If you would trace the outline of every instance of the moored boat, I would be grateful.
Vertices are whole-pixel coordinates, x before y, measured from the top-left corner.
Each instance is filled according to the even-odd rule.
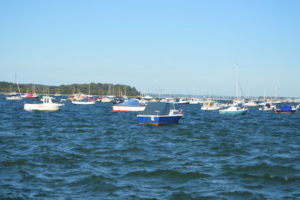
[[[284,106],[279,107],[281,108],[275,109],[275,113],[278,113],[291,114],[295,113],[297,109],[293,106],[288,105],[284,105]]]
[[[33,93],[28,93],[24,95],[24,98],[35,99],[39,98],[39,97],[35,92]]]
[[[16,93],[12,92],[13,93],[6,94],[5,99],[8,100],[22,100],[22,99],[21,95],[20,95]]]
[[[96,100],[92,98],[83,98],[85,99],[77,100],[72,100],[73,105],[74,104],[85,105],[91,105],[96,103]]]
[[[201,108],[201,110],[208,110],[206,111],[219,110],[223,108],[223,107],[222,105],[214,101],[208,101],[204,103],[203,104]]]
[[[190,103],[187,99],[183,98],[180,98],[179,100],[174,103],[177,105],[188,105]]]
[[[65,104],[60,104],[55,102],[53,97],[47,96],[43,96],[41,100],[42,102],[43,103],[26,104],[24,104],[24,110],[29,111],[35,111],[33,110],[42,111],[57,111],[61,108],[60,107],[64,105]]]
[[[259,108],[259,110],[266,111],[274,111],[276,108],[276,106],[271,103],[265,103],[264,102],[263,107]]]
[[[225,109],[219,110],[219,113],[222,114],[237,115],[244,115],[248,110],[249,109],[237,106],[231,106]]]
[[[130,99],[122,103],[117,104],[113,106],[113,111],[119,111],[136,112],[140,112],[145,110],[146,105],[141,105],[139,101],[140,100],[134,99]]]
[[[249,101],[245,103],[244,102],[244,106],[250,107],[254,107],[258,106],[258,103],[252,100],[250,101]]]
[[[166,124],[178,124],[183,115],[181,111],[175,108],[175,106],[173,103],[159,102],[149,102],[145,109],[141,114],[137,115],[137,117],[139,124],[163,125]]]

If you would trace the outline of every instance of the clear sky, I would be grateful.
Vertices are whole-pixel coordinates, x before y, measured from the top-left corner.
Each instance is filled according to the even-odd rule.
[[[14,73],[17,72],[19,83],[33,83],[57,85],[75,83],[87,83],[91,82],[127,84],[136,87],[139,91],[154,92],[183,93],[189,94],[198,93],[216,95],[235,95],[235,65],[239,66],[239,76],[244,95],[263,95],[265,90],[267,95],[273,96],[276,87],[279,96],[300,96],[300,0],[253,0],[249,1],[241,0],[136,0],[94,0],[34,0],[1,0],[0,5],[0,81],[14,81]]]

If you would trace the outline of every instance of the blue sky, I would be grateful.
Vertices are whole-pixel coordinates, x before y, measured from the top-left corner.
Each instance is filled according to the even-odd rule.
[[[139,91],[154,92],[183,93],[199,93],[213,95],[235,95],[235,65],[239,66],[240,82],[245,95],[257,96],[263,95],[265,90],[267,95],[272,96],[276,87],[279,96],[300,96],[300,88],[298,80],[300,73],[300,1],[255,0],[251,1],[237,0],[200,0],[190,1],[163,0],[93,1],[59,0],[29,1],[6,0],[0,2],[0,81],[14,81],[14,73],[17,72],[19,83],[35,83],[57,85],[62,84],[95,82],[121,84],[127,84],[136,87]]]

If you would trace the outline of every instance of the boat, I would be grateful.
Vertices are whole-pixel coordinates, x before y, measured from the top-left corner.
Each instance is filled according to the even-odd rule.
[[[33,110],[42,111],[57,111],[61,108],[60,107],[64,105],[65,104],[60,104],[55,102],[53,97],[47,96],[43,96],[41,100],[42,102],[42,103],[24,104],[24,110],[29,111],[35,111]]]
[[[149,102],[145,109],[141,114],[137,115],[137,117],[139,124],[161,125],[168,124],[178,124],[183,115],[182,111],[177,109],[173,103],[161,102]]]
[[[84,99],[88,97],[89,96],[84,94],[80,92],[78,93],[73,94],[69,96],[68,95],[68,100],[75,101],[79,101]]]
[[[276,106],[271,103],[265,103],[264,102],[263,107],[259,108],[259,110],[264,111],[274,111],[276,108]]]
[[[189,100],[189,104],[200,104],[201,103],[200,99],[196,98],[192,98]]]
[[[190,103],[187,99],[183,98],[180,98],[179,100],[174,103],[177,105],[188,105]]]
[[[227,108],[219,110],[220,115],[221,114],[238,115],[244,115],[248,110],[248,108],[246,107],[241,107],[240,104],[244,101],[240,99],[239,93],[239,89],[238,74],[238,69],[236,69],[236,99],[232,105]]]
[[[244,106],[250,107],[254,107],[258,106],[258,103],[252,100],[250,101],[249,101],[245,103],[244,102]]]
[[[136,112],[140,112],[145,110],[146,105],[142,105],[138,99],[130,99],[126,101],[115,105],[113,107],[113,111],[119,111]]]
[[[6,94],[5,96],[6,100],[21,100],[23,99],[21,95],[19,86],[16,78],[16,73],[15,76],[15,82],[17,86],[18,91],[18,95],[16,92],[11,92],[11,85],[10,88],[10,93]]]
[[[32,93],[28,93],[24,95],[24,98],[35,99],[39,98],[39,96],[34,92]]]
[[[114,96],[105,96],[104,98],[103,96],[101,102],[104,103],[110,103],[114,101]]]
[[[284,106],[279,107],[281,108],[275,109],[275,113],[280,113],[291,114],[295,113],[297,109],[293,106],[288,105],[284,105]]]
[[[174,103],[177,101],[173,98],[166,97],[168,98],[164,98],[160,100],[160,102],[169,103]]]
[[[73,105],[74,104],[87,105],[91,105],[96,103],[95,99],[93,98],[83,98],[85,99],[77,100],[72,100]]]
[[[219,113],[222,114],[238,115],[243,115],[249,110],[245,107],[240,107],[236,105],[233,105],[229,107],[228,108],[219,110]]]
[[[214,101],[206,101],[208,102],[204,102],[202,108],[201,106],[201,110],[211,111],[214,110],[219,110],[223,108],[224,108],[221,104]]]
[[[8,100],[22,100],[22,99],[21,95],[18,94],[14,92],[12,92],[10,93],[5,95],[5,99]]]

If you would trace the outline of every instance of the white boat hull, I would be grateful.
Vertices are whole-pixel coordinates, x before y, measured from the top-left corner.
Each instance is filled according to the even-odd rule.
[[[145,107],[146,106],[134,106],[136,107],[130,106],[113,106],[113,111],[120,111],[135,112],[139,112],[144,111]]]
[[[24,106],[24,110],[29,111],[35,111],[33,110],[42,111],[58,111],[60,108],[61,104],[25,104]]]
[[[86,105],[90,105],[95,104],[95,101],[87,102],[76,101],[72,101],[73,104]]]
[[[226,109],[219,110],[219,113],[222,114],[237,115],[242,115],[244,114],[249,110],[245,108],[241,108],[232,106],[233,107],[230,107]]]
[[[11,96],[9,97],[10,96],[6,97],[6,100],[22,100],[22,97],[20,96]]]
[[[216,110],[220,110],[222,108],[220,107],[201,107],[201,110],[212,111]]]

